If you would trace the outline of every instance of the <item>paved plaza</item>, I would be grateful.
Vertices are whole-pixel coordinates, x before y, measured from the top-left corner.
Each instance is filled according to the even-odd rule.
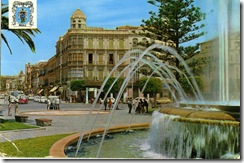
[[[110,110],[105,111],[103,106],[101,104],[97,104],[93,110],[92,108],[92,104],[70,103],[61,102],[60,106],[60,110],[46,110],[46,104],[42,104],[31,101],[27,104],[23,104],[19,105],[19,114],[27,115],[29,120],[25,123],[36,127],[36,123],[35,119],[40,118],[45,118],[52,119],[52,125],[50,126],[41,127],[36,129],[29,129],[9,131],[0,131],[0,142],[6,141],[5,137],[12,141],[14,140],[30,138],[59,134],[69,134],[80,132],[85,128],[88,130],[93,126],[94,129],[108,126],[125,125],[135,123],[146,123],[151,122],[151,114],[135,114],[134,111],[130,115],[128,112],[128,108],[126,104],[119,104],[119,110],[116,110],[113,112]],[[2,104],[3,108],[3,116],[0,118],[9,119],[15,119],[14,114],[12,116],[8,116],[7,104]],[[98,111],[101,106],[101,109],[98,113]]]

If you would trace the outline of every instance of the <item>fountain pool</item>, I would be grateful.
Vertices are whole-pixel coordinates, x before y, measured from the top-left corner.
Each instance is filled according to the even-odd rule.
[[[112,133],[108,133],[105,137],[99,159],[240,159],[240,146],[239,141],[240,137],[239,126],[239,122],[228,120],[220,122],[219,120],[191,119],[187,119],[176,115],[171,115],[160,113],[156,111],[153,114],[153,119],[150,128],[151,129],[130,130]],[[87,141],[86,139],[82,141],[82,148],[80,148],[77,157],[82,159],[89,158],[95,158],[98,151],[98,147],[102,137],[101,133],[98,133]],[[65,153],[69,158],[74,158],[76,151],[76,144],[70,145],[66,148]],[[201,120],[201,127],[199,127],[199,121]]]

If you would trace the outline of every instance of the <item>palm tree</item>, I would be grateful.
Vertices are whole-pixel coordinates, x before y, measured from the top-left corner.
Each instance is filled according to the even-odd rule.
[[[35,45],[31,37],[31,36],[35,37],[35,32],[36,34],[41,33],[40,30],[36,29],[9,29],[8,24],[8,17],[4,16],[4,14],[8,12],[8,6],[4,5],[2,5],[2,9],[1,11],[2,17],[1,26],[2,30],[6,30],[11,32],[17,36],[21,41],[24,45],[24,42],[26,42],[33,53],[35,53]],[[1,36],[3,40],[6,44],[11,54],[12,54],[12,51],[5,36],[1,33]]]

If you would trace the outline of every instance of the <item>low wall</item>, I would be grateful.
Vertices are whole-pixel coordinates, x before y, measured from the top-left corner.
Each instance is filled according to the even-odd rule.
[[[159,110],[160,113],[164,113],[164,114],[180,116],[180,117],[174,120],[184,122],[199,123],[203,123],[217,125],[228,125],[239,126],[240,124],[240,122],[236,121],[236,119],[232,116],[224,112],[220,111],[211,111],[195,110],[191,109],[175,108],[163,108]]]
[[[79,137],[80,137],[81,133],[77,133],[72,135],[71,135],[64,138],[56,142],[51,148],[49,153],[51,157],[58,158],[65,158],[67,157],[64,152],[67,147],[72,144],[78,141]],[[134,130],[139,129],[143,129],[151,127],[149,123],[143,123],[141,124],[135,124],[127,125],[115,126],[111,127],[108,129],[108,133],[113,133],[125,131],[129,129]],[[98,129],[94,129],[91,134],[91,137],[95,136],[104,132],[105,128],[100,128]],[[89,135],[90,132],[89,131],[85,131],[84,134],[83,139],[86,139]]]

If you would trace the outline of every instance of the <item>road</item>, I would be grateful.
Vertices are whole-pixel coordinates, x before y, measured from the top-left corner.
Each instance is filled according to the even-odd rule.
[[[27,124],[36,126],[35,118],[48,118],[53,120],[51,126],[41,127],[37,129],[28,130],[8,131],[4,131],[0,132],[0,141],[6,141],[3,136],[11,140],[23,139],[41,136],[81,132],[83,130],[105,127],[110,126],[123,125],[127,125],[133,123],[151,123],[151,114],[135,114],[134,111],[130,115],[128,112],[128,108],[126,104],[119,104],[119,110],[111,111],[110,110],[104,111],[104,106],[102,106],[101,113],[97,114],[89,114],[89,110],[92,108],[92,104],[70,103],[61,102],[60,106],[61,110],[51,110],[47,111],[47,106],[48,105],[32,101],[31,101],[27,104],[19,104],[19,113],[28,115],[28,119]],[[14,119],[14,115],[10,116],[7,116],[7,104],[3,104],[4,112],[3,110],[4,115],[3,118],[10,119]],[[101,104],[97,104],[94,110],[98,110]],[[71,114],[70,111],[75,111],[77,112]]]

